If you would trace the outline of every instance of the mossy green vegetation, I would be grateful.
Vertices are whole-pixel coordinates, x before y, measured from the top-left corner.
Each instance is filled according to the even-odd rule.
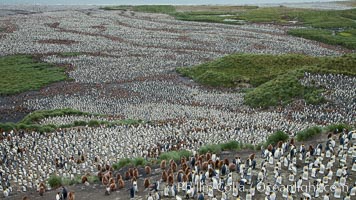
[[[167,14],[174,13],[176,10],[174,6],[170,5],[142,5],[132,6],[126,5],[122,5],[120,6],[108,6],[102,7],[102,9],[107,10],[128,10],[137,12],[156,13],[163,13]]]
[[[294,54],[278,55],[266,55],[244,54],[232,54],[216,60],[189,68],[178,68],[177,71],[183,75],[187,76],[204,85],[212,86],[216,87],[220,86],[225,87],[233,87],[237,86],[241,83],[246,83],[250,84],[254,87],[258,86],[270,80],[291,70],[297,69],[307,65],[314,65],[321,62],[322,58]]]
[[[339,133],[345,129],[351,129],[351,126],[350,126],[346,124],[333,124],[325,127],[316,126],[308,128],[297,133],[296,136],[297,141],[306,141],[311,138],[317,135],[330,132],[334,133]]]
[[[42,119],[50,117],[62,116],[69,115],[75,115],[79,116],[88,115],[98,115],[96,114],[92,114],[76,110],[68,108],[66,108],[64,109],[45,110],[41,110],[35,111],[29,114],[23,118],[20,122],[20,123],[27,124],[33,124],[37,123]]]
[[[70,185],[81,184],[82,182],[81,177],[82,179],[82,177],[78,175],[73,178],[73,179],[62,177],[56,175],[52,175],[48,180],[49,185],[53,188],[57,188],[61,186],[66,186]],[[96,176],[87,176],[88,182],[91,183],[95,183],[99,182],[99,178]]]
[[[162,153],[159,157],[159,160],[165,160],[170,161],[168,160],[173,160],[177,162],[178,161],[183,157],[189,158],[192,154],[193,153],[187,150],[180,150],[178,151],[171,151]]]
[[[62,178],[56,175],[51,175],[49,179],[48,178],[48,182],[51,188],[57,188],[63,185]]]
[[[43,133],[52,132],[59,128],[69,128],[73,127],[84,126],[95,127],[103,125],[107,126],[128,125],[136,125],[147,122],[140,120],[136,120],[128,119],[112,121],[91,120],[87,122],[85,121],[75,121],[71,124],[59,125],[59,126],[51,124],[41,125],[37,123],[42,119],[50,117],[75,115],[78,116],[99,116],[106,117],[103,115],[89,113],[67,108],[64,109],[46,110],[41,110],[35,111],[29,114],[23,118],[20,122],[16,123],[0,123],[0,130],[6,131],[15,130],[30,130],[37,131]]]
[[[289,34],[292,35],[305,38],[307,39],[319,41],[327,44],[336,45],[340,45],[350,49],[356,49],[356,29],[342,31],[342,32],[332,30],[322,29],[309,28],[307,29],[293,29],[288,31]]]
[[[265,146],[272,145],[274,146],[275,145],[279,142],[281,142],[279,141],[285,142],[289,139],[289,135],[286,133],[282,131],[278,131],[268,136]]]
[[[252,107],[257,107],[266,108],[270,106],[285,105],[292,102],[294,99],[299,98],[304,99],[307,103],[312,104],[318,104],[326,101],[321,95],[323,90],[311,87],[304,86],[299,82],[299,78],[303,78],[303,73],[302,69],[297,71],[293,71],[279,76],[274,79],[267,82],[255,88],[254,90],[247,92],[244,98],[246,104]]]
[[[51,64],[39,61],[35,59],[31,56],[25,55],[14,55],[12,56],[8,56],[0,57],[0,72],[1,76],[0,83],[0,95],[7,95],[19,93],[31,90],[36,90],[51,83],[66,80],[67,78],[64,67],[59,67]]]
[[[356,27],[356,9],[342,10],[322,10],[306,9],[283,7],[268,7],[246,6],[235,7],[231,6],[211,6],[203,9],[204,11],[194,8],[194,6],[186,6],[187,8],[180,11],[175,8],[180,6],[160,5],[142,5],[138,6],[112,6],[104,7],[101,9],[110,10],[129,10],[138,12],[161,13],[168,14],[179,20],[232,24],[251,23],[270,23],[288,25],[299,25],[307,27],[309,29],[291,29],[288,33],[292,35],[318,41],[333,45],[340,45],[350,49],[356,49],[355,43],[356,39],[356,34],[354,34]]]
[[[247,90],[245,97],[245,104],[254,107],[266,108],[270,106],[274,106],[287,104],[297,98],[305,99],[307,103],[314,104],[324,103],[325,99],[321,95],[323,88],[305,87],[298,80],[303,77],[305,71],[316,73],[337,73],[351,75],[356,75],[356,54],[351,54],[338,57],[314,57],[310,56],[293,54],[279,55],[265,55],[243,54],[234,54],[206,63],[188,68],[178,68],[177,71],[184,76],[189,77],[201,84],[214,87],[241,87],[249,85],[254,89]]]

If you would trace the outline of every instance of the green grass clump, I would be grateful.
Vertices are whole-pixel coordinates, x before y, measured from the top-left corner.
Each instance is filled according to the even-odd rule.
[[[176,10],[174,6],[170,5],[142,5],[132,6],[126,5],[122,5],[120,6],[106,6],[101,8],[101,9],[108,10],[124,10],[124,11],[128,10],[137,12],[156,13],[162,13],[166,14],[175,13]]]
[[[248,83],[255,87],[291,70],[300,68],[307,65],[314,65],[320,62],[322,58],[294,54],[280,55],[265,55],[243,54],[232,54],[219,59],[190,68],[178,68],[177,71],[181,74],[189,77],[202,84],[210,86],[235,87],[242,83]]]
[[[61,68],[48,63],[37,61],[33,57],[25,55],[15,55],[13,56],[8,56],[0,57],[0,72],[1,76],[0,83],[0,95],[7,95],[19,93],[31,90],[36,90],[49,84],[55,82],[62,81],[67,79],[64,68]]]
[[[310,28],[312,29],[292,29],[287,32],[291,35],[292,35],[305,38],[307,39],[314,40],[328,44],[335,45],[340,45],[350,49],[356,49],[356,34],[353,33],[356,29],[340,32],[339,33],[331,30]]]
[[[193,154],[189,151],[185,150],[180,150],[182,151],[171,151],[162,153],[159,157],[159,160],[169,160],[167,161],[171,160],[178,161],[183,157],[189,157]]]
[[[231,141],[224,143],[220,144],[222,150],[232,150],[241,148],[241,144],[236,141]]]
[[[138,166],[144,166],[148,163],[147,162],[144,158],[140,157],[136,157],[138,158],[134,158],[132,161],[133,165],[137,167]]]
[[[310,128],[309,128],[299,132],[296,135],[296,139],[299,141],[305,141],[310,138],[314,136],[322,133],[322,128],[318,127],[319,126],[315,126]]]
[[[267,146],[271,144],[271,145],[275,145],[280,141],[284,142],[288,140],[289,136],[289,135],[282,131],[278,131],[268,136],[267,140],[265,145]]]
[[[201,84],[214,87],[246,87],[247,84],[254,88],[246,89],[245,104],[254,107],[266,108],[270,106],[284,105],[291,102],[295,99],[303,99],[309,104],[319,104],[326,101],[321,95],[323,88],[307,87],[303,86],[298,80],[304,76],[304,72],[345,74],[355,76],[356,74],[356,54],[349,54],[339,57],[315,57],[303,55],[290,54],[282,55],[264,55],[242,54],[233,54],[213,61],[196,66],[187,68],[178,68],[177,71],[184,76],[189,77]]]
[[[20,122],[16,123],[0,123],[0,130],[8,131],[13,130],[30,130],[37,131],[41,133],[45,133],[52,132],[59,128],[68,128],[80,126],[85,126],[96,127],[102,125],[110,126],[127,125],[137,125],[145,122],[141,120],[137,120],[127,119],[115,121],[106,121],[92,120],[88,122],[84,121],[75,121],[71,124],[67,124],[58,126],[51,124],[42,125],[38,124],[39,121],[45,118],[51,117],[71,115],[81,116],[85,115],[86,116],[103,116],[98,114],[93,114],[72,109],[66,108],[65,109],[43,110],[39,110],[31,113],[24,117]]]
[[[200,148],[198,152],[201,154],[205,154],[209,152],[211,153],[215,153],[217,154],[221,153],[222,149],[221,150],[221,145],[217,144],[208,144],[210,145],[206,145],[201,147]]]
[[[132,165],[131,159],[127,158],[123,158],[121,159],[115,164],[113,164],[113,168],[116,170],[120,169],[126,166]]]
[[[56,175],[52,175],[48,180],[48,182],[52,189],[53,188],[57,188],[63,185],[62,178]]]
[[[176,10],[174,6],[170,5],[138,5],[140,6],[135,6],[133,7],[133,11],[139,12],[154,13],[166,13],[164,14],[174,13]]]
[[[313,126],[315,127],[308,128],[297,133],[296,136],[297,141],[306,141],[311,138],[317,135],[326,133],[333,132],[339,133],[343,131],[343,129],[345,129],[349,130],[353,128],[352,126],[345,124],[342,123],[338,124],[332,124],[325,127]]]
[[[50,117],[62,116],[69,115],[76,115],[80,116],[87,115],[96,115],[68,108],[66,108],[64,109],[45,110],[41,110],[35,111],[29,114],[22,120],[21,119],[21,123],[28,124],[33,124],[38,122],[42,119]]]
[[[326,132],[337,132],[339,133],[343,131],[343,129],[348,129],[349,131],[352,127],[346,124],[341,123],[339,124],[333,124],[325,127],[324,130]]]
[[[303,74],[303,71],[293,71],[288,73],[281,75],[276,78],[265,83],[259,86],[253,90],[246,93],[245,98],[245,104],[246,104],[252,107],[257,107],[266,108],[270,106],[285,105],[292,102],[294,99],[299,98],[305,99],[307,103],[312,104],[319,104],[326,101],[321,95],[323,90],[304,86],[299,82],[299,78],[302,78]]]

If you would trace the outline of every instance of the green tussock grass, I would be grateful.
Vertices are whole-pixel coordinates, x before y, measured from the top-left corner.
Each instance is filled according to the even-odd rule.
[[[253,90],[246,93],[244,99],[246,104],[252,107],[257,107],[266,108],[270,106],[285,105],[292,102],[295,98],[300,98],[304,99],[307,103],[312,104],[317,104],[325,102],[325,99],[320,95],[324,90],[315,88],[303,86],[298,80],[303,77],[303,70],[298,70],[300,71],[295,71],[282,75],[259,86]]]
[[[178,68],[177,71],[183,75],[187,76],[204,85],[212,86],[216,87],[220,86],[225,87],[234,87],[242,83],[248,83],[255,87],[260,85],[288,71],[299,68],[306,65],[314,65],[320,62],[322,58],[294,54],[280,55],[265,55],[243,54],[232,54],[219,59],[190,68]]]
[[[279,143],[277,142],[283,141],[281,142],[285,142],[289,139],[289,135],[282,131],[278,131],[268,136],[266,143],[265,142],[264,146],[273,145],[273,146],[277,144]]]
[[[261,23],[288,24],[299,25],[309,27],[309,29],[298,29],[290,30],[288,33],[295,36],[313,40],[333,45],[340,45],[350,49],[356,49],[355,43],[356,39],[356,35],[354,33],[356,29],[356,9],[344,10],[321,10],[294,8],[282,7],[268,7],[246,6],[235,7],[229,6],[205,6],[196,8],[187,6],[152,5],[143,5],[141,6],[112,6],[104,7],[101,9],[110,10],[129,10],[138,12],[159,13],[169,14],[178,20],[189,21],[232,24],[251,23]],[[332,33],[336,30],[336,34]]]
[[[70,115],[75,115],[79,116],[88,115],[95,115],[97,114],[92,114],[85,112],[80,111],[68,108],[66,108],[64,109],[45,110],[41,110],[35,111],[29,114],[23,118],[20,122],[20,123],[29,124],[33,124],[38,122],[42,119],[52,117]]]
[[[103,125],[109,126],[128,125],[136,125],[140,124],[147,123],[141,120],[124,119],[124,120],[111,121],[91,120],[87,122],[85,121],[75,121],[70,124],[61,125],[57,126],[52,124],[48,124],[42,125],[38,124],[39,121],[45,118],[61,116],[67,116],[71,115],[80,116],[99,116],[106,117],[103,115],[89,113],[67,108],[63,109],[47,110],[41,110],[35,111],[29,114],[23,118],[20,122],[16,123],[0,123],[0,130],[6,131],[15,130],[30,130],[37,131],[41,133],[45,133],[52,132],[60,128],[68,128],[82,126],[97,127]]]
[[[16,55],[12,56],[8,56],[0,57],[0,72],[1,76],[0,83],[0,95],[7,95],[19,93],[31,90],[36,90],[49,84],[55,82],[62,81],[67,79],[64,68],[58,67],[51,64],[38,61],[33,58],[33,57],[25,55]]]
[[[192,152],[185,150],[181,150],[179,151],[171,151],[162,153],[159,157],[159,160],[165,160],[170,161],[168,160],[173,160],[177,162],[178,161],[183,157],[189,158],[192,154]]]
[[[173,13],[176,11],[175,7],[171,5],[141,5],[135,6],[124,5],[120,6],[106,6],[101,8],[101,9],[108,10],[124,10],[124,11],[128,10],[137,12],[156,13],[162,13],[166,14]]]
[[[307,103],[314,104],[319,104],[326,101],[321,95],[323,88],[307,87],[303,86],[298,80],[303,77],[305,71],[316,73],[331,73],[352,75],[356,75],[356,54],[345,55],[340,57],[315,57],[303,55],[290,54],[282,55],[265,55],[243,54],[232,54],[214,61],[187,68],[178,68],[177,71],[182,75],[190,78],[203,85],[215,87],[246,87],[248,84],[251,88],[247,90],[244,98],[246,104],[252,107],[257,107],[266,108],[270,106],[285,105],[296,99],[304,99]]]
[[[293,29],[288,31],[289,34],[294,36],[301,37],[312,40],[314,40],[328,44],[333,45],[338,45],[343,46],[350,49],[356,49],[356,29],[347,30],[342,32],[335,31],[324,29],[317,29],[314,28],[310,29]]]
[[[352,126],[345,124],[333,124],[324,127],[316,126],[308,128],[297,133],[296,136],[297,141],[306,141],[311,138],[317,135],[323,134],[331,132],[339,133],[342,132],[343,129],[348,129],[348,130],[352,129]]]
[[[124,158],[120,159],[117,163],[113,164],[113,168],[116,170],[118,170],[122,168],[127,166],[131,167],[132,166],[137,167],[141,166],[142,167],[147,165],[150,163],[147,160],[141,157],[138,157],[134,158],[131,159],[129,158]]]

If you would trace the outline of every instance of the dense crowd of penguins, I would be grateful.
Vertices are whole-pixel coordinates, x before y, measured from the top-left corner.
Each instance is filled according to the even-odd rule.
[[[146,135],[136,134],[140,129],[149,133],[151,129],[161,130],[162,128],[145,126],[131,127],[135,129],[129,138],[117,133],[113,138],[96,128],[85,128],[77,130],[65,130],[45,135],[36,133],[10,132],[1,136],[4,145],[1,150],[1,189],[5,197],[9,196],[14,189],[25,192],[30,189],[36,189],[40,194],[51,188],[46,181],[50,174],[56,174],[62,177],[71,178],[82,175],[82,184],[89,186],[88,175],[98,176],[101,182],[106,188],[104,192],[108,195],[117,190],[128,189],[127,197],[134,198],[138,191],[146,193],[148,199],[174,198],[179,199],[242,199],[324,199],[352,199],[356,194],[356,131],[338,130],[322,136],[320,142],[305,144],[295,142],[293,138],[286,142],[280,142],[274,146],[270,145],[259,153],[240,157],[238,152],[235,156],[224,157],[211,153],[199,155],[195,150],[203,144],[203,140],[210,142],[219,138],[204,138],[205,134],[170,134],[165,133]],[[194,156],[190,157],[182,157],[180,161],[162,160],[158,170],[153,171],[149,165],[142,169],[134,168],[129,168],[125,171],[116,171],[112,169],[117,158],[141,156],[148,160],[156,160],[162,152],[181,149],[190,149]],[[111,128],[110,132],[127,132],[129,127]],[[146,143],[131,144],[142,140]],[[107,146],[94,147],[98,143]],[[123,141],[113,145],[113,141]],[[90,132],[95,132],[90,136],[86,135]]]

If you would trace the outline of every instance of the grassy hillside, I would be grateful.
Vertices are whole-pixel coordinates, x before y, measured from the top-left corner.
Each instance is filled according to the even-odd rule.
[[[303,72],[308,71],[317,73],[339,73],[352,75],[356,75],[356,54],[352,54],[339,57],[314,57],[302,55],[289,54],[285,55],[264,55],[242,54],[233,54],[208,63],[189,68],[178,68],[177,71],[183,75],[191,78],[201,84],[214,87],[242,87],[249,85],[253,88],[246,93],[245,98],[245,103],[253,107],[260,107],[264,108],[288,103],[292,101],[296,98],[304,98],[308,103],[315,104],[321,103],[325,100],[321,96],[322,88],[313,88],[302,86],[298,80],[303,76]]]
[[[250,23],[270,23],[288,25],[299,25],[309,28],[294,29],[288,32],[290,34],[296,36],[318,41],[333,45],[340,45],[350,49],[356,49],[355,40],[356,42],[356,9],[344,10],[321,10],[303,9],[283,7],[262,7],[260,8],[256,6],[179,6],[157,5],[143,6],[114,6],[102,7],[106,10],[130,10],[139,12],[158,13],[164,13],[172,16],[179,20],[233,24]]]
[[[6,95],[18,93],[30,90],[35,90],[54,82],[66,80],[67,79],[64,68],[58,67],[48,63],[41,62],[37,60],[30,56],[24,55],[16,55],[10,56],[0,57],[0,72],[1,76],[0,81],[0,95]]]

